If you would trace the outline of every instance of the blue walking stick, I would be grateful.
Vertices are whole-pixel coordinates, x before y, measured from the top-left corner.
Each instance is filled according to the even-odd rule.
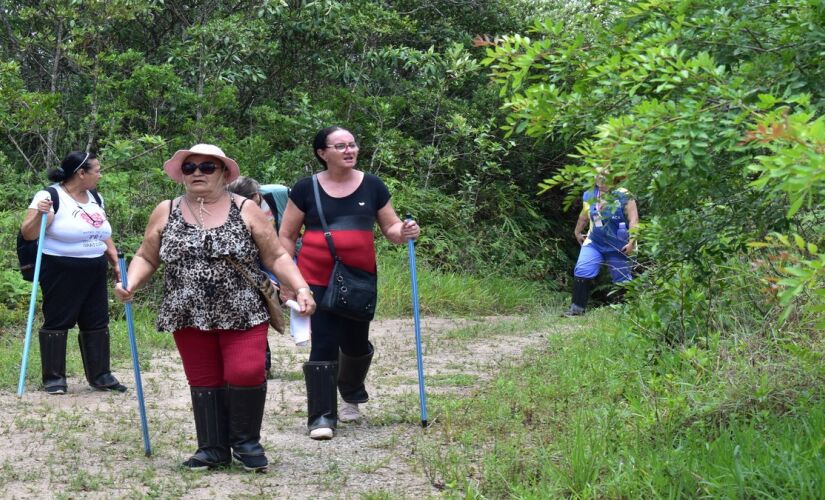
[[[408,239],[408,250],[411,280],[414,320],[417,362],[419,391],[421,422],[422,427],[426,428],[428,424],[426,397],[423,368],[422,348],[420,328],[419,301],[416,268],[416,262],[414,240]],[[407,213],[406,218],[407,221],[412,220],[412,216]]]
[[[131,303],[126,302],[125,309],[134,375],[139,409],[145,454],[148,458],[152,453],[148,431],[148,427],[142,385],[141,373],[139,364]],[[124,254],[118,251],[118,260],[122,284],[124,289],[128,288],[126,264]]]
[[[34,316],[42,257],[42,248],[47,222],[47,213],[43,213],[41,219],[36,256],[32,290],[31,294],[25,338],[21,364],[17,395],[22,396],[25,390],[25,380],[27,369],[32,332]]]

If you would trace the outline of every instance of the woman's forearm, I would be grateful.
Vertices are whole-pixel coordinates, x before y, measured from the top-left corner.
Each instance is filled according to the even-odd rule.
[[[272,270],[278,279],[289,288],[293,290],[308,287],[307,283],[294,263],[291,256],[287,253],[285,253],[275,259]]]
[[[26,217],[21,226],[21,231],[23,238],[30,241],[38,238],[42,216],[42,215],[37,209],[28,209]],[[54,213],[49,213],[47,217],[47,228],[54,216]]]

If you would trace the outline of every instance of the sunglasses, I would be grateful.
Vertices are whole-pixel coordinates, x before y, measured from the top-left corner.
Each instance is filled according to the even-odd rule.
[[[196,169],[200,170],[204,174],[208,175],[214,173],[218,167],[215,162],[209,161],[198,164],[190,162],[183,163],[181,166],[181,170],[184,175],[190,175],[194,173]]]

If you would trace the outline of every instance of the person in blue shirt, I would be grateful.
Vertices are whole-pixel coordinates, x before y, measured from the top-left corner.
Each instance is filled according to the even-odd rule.
[[[624,188],[611,189],[607,183],[604,175],[598,175],[595,187],[583,193],[583,208],[580,214],[573,234],[581,246],[574,272],[574,284],[571,307],[563,314],[567,316],[576,316],[584,314],[587,306],[591,284],[598,273],[602,264],[606,264],[614,283],[632,280],[630,256],[635,249],[635,241],[630,236],[630,230],[638,225],[638,213],[636,203]],[[586,234],[582,231],[589,222],[589,228]]]

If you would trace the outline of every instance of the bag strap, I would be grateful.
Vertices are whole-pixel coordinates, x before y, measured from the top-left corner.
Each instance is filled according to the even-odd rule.
[[[51,186],[44,188],[50,195],[54,212],[56,214],[59,208],[60,204],[59,199],[60,201],[59,195],[55,187]],[[101,198],[97,190],[93,189],[88,191],[90,192],[97,205],[104,209],[103,203]]]
[[[93,190],[89,190],[95,200],[100,207],[103,208],[103,203],[101,198],[96,189],[91,189]]]
[[[323,211],[321,203],[317,178],[317,174],[312,176],[314,194],[316,206],[324,233],[324,235],[333,258],[336,261],[340,260],[337,256],[332,236],[327,224]]]
[[[49,186],[44,189],[49,193],[52,203],[52,207],[56,215],[59,208],[59,195],[56,189],[53,186]]]
[[[269,297],[273,297],[280,308],[281,300],[278,293],[279,289],[267,276],[258,275],[263,278],[256,281],[254,276],[235,259],[228,255],[224,255],[225,260],[254,288],[261,294],[265,302],[265,306],[270,302]],[[283,318],[279,316],[272,316],[279,314],[270,311],[270,314],[272,323],[270,323],[279,333],[284,334]]]
[[[238,262],[232,257],[228,255],[224,255],[225,260],[240,273],[247,282],[257,289],[261,288],[252,275]]]

